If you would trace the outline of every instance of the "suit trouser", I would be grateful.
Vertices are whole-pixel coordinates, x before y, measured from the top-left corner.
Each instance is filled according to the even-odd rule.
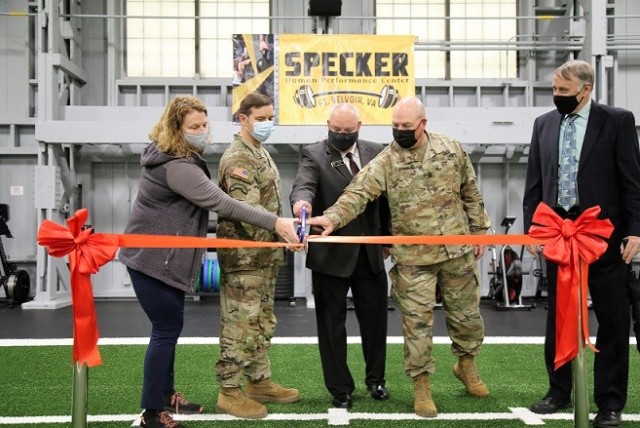
[[[594,399],[598,409],[620,411],[624,408],[627,397],[629,362],[630,307],[625,284],[628,266],[621,260],[613,262],[596,262],[589,267],[589,290],[595,315],[598,322],[598,329],[595,347],[600,351],[595,354],[594,369]],[[572,387],[572,370],[569,362],[554,372],[555,342],[557,264],[548,262],[549,303],[546,326],[545,349],[545,361],[549,379],[549,395],[556,399],[563,400],[570,398]]]
[[[145,356],[141,407],[148,410],[162,410],[166,399],[174,392],[174,365],[176,345],[183,327],[185,292],[170,286],[158,280],[133,269],[128,268],[134,290],[141,306],[147,315],[152,325],[151,335]]]
[[[365,366],[365,381],[366,385],[377,384],[385,385],[385,373],[388,299],[387,278],[385,269],[378,273],[371,272],[365,250],[361,248],[357,268],[349,278],[341,278],[313,271],[312,276],[320,355],[326,389],[333,395],[352,393],[355,388],[354,380],[347,365],[347,335],[346,330],[347,306],[346,301],[348,291],[351,287],[356,316],[359,323]]]

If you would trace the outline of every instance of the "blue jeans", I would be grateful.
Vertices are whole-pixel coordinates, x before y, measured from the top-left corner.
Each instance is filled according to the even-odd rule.
[[[162,410],[166,399],[174,392],[174,365],[176,345],[183,327],[185,293],[158,280],[133,269],[128,268],[134,289],[139,302],[149,319],[152,325],[151,335],[144,362],[144,375],[141,408],[149,410]]]

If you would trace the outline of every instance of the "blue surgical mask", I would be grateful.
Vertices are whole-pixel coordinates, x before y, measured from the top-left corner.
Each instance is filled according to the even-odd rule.
[[[204,150],[208,143],[208,139],[210,132],[206,130],[206,132],[198,134],[190,134],[184,133],[184,137],[187,142],[193,147],[199,150]]]
[[[262,121],[260,122],[253,122],[253,130],[251,134],[257,141],[262,142],[266,141],[270,136],[273,130],[274,125],[274,121]]]

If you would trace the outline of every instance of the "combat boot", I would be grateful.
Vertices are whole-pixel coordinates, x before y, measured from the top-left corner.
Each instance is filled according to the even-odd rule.
[[[480,378],[476,365],[474,361],[474,356],[468,354],[459,357],[458,362],[454,365],[453,370],[454,375],[465,385],[466,390],[469,395],[479,398],[484,398],[489,396],[490,392],[486,386]]]
[[[239,418],[254,419],[258,419],[265,418],[268,413],[266,407],[250,398],[238,387],[234,388],[221,388],[216,406],[216,411],[219,413],[225,413]]]
[[[249,398],[261,403],[267,402],[280,403],[290,403],[297,402],[300,398],[300,394],[298,390],[294,388],[286,388],[274,382],[269,378],[265,378],[257,381],[250,381],[246,387],[246,393]]]
[[[437,409],[432,397],[430,389],[429,378],[427,373],[423,373],[414,377],[414,411],[418,416],[427,417],[437,417]]]

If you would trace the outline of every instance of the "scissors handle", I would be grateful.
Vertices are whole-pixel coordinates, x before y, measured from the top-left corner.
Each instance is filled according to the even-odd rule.
[[[298,227],[298,236],[301,243],[305,241],[304,240],[306,235],[306,219],[307,215],[306,208],[304,205],[301,210],[300,219],[300,223]]]

